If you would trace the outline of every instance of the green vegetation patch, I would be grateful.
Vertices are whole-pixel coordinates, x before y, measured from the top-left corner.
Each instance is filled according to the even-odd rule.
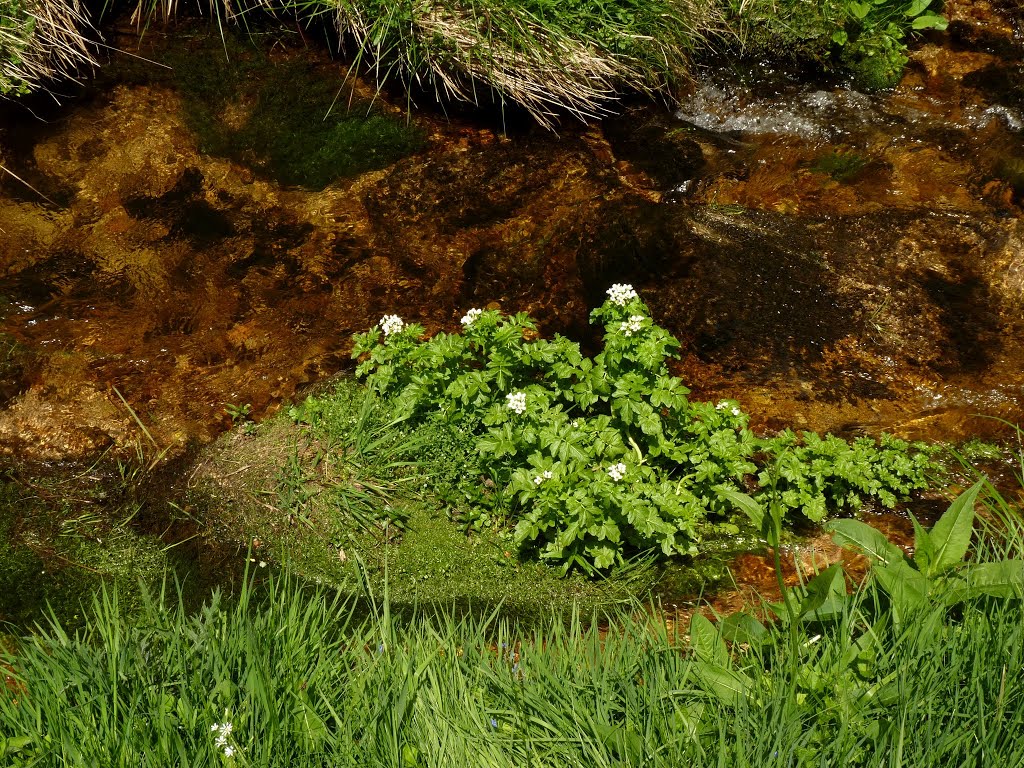
[[[325,587],[311,588],[288,576],[249,580],[233,602],[215,593],[200,611],[188,612],[173,586],[143,599],[141,612],[128,613],[112,589],[95,595],[85,629],[71,634],[57,621],[1,645],[0,758],[10,765],[145,765],[376,766],[522,766],[847,765],[862,768],[900,764],[918,766],[1019,765],[1024,757],[1024,676],[1024,624],[1019,620],[1024,586],[1019,507],[1007,520],[1013,543],[1002,552],[984,545],[969,551],[978,499],[993,513],[1005,503],[981,482],[955,501],[931,531],[919,530],[913,559],[851,520],[836,525],[837,542],[863,550],[874,562],[867,579],[851,593],[838,564],[800,586],[783,588],[776,621],[764,622],[746,613],[711,620],[696,612],[685,637],[667,615],[635,606],[599,617],[555,615],[529,626],[494,614],[481,617],[423,613],[398,618],[388,594],[364,595],[363,605]],[[772,511],[770,527],[778,534],[781,518]]]
[[[627,600],[648,590],[656,575],[640,563],[596,582],[579,573],[567,579],[556,569],[539,562],[522,561],[507,532],[491,525],[468,530],[455,497],[442,491],[458,489],[474,442],[438,422],[415,426],[394,417],[394,410],[352,379],[342,379],[277,418],[227,434],[204,453],[187,500],[191,513],[204,521],[207,537],[244,549],[251,546],[255,566],[284,567],[310,581],[334,585],[353,594],[366,582],[380,595],[386,588],[395,606],[407,612],[414,605],[478,614],[500,607],[509,615],[537,619],[554,609],[567,615],[577,608],[587,611]]]
[[[155,537],[140,535],[131,529],[125,519],[112,521],[94,504],[77,497],[77,503],[55,496],[52,501],[44,500],[34,489],[8,480],[0,484],[0,620],[23,626],[29,625],[51,610],[64,622],[73,625],[81,620],[83,604],[101,584],[115,585],[128,605],[137,605],[140,581],[154,585],[166,574],[168,566],[164,545]]]
[[[565,569],[604,570],[640,553],[656,552],[665,557],[698,554],[707,523],[725,523],[741,509],[734,494],[753,489],[757,500],[773,499],[790,518],[819,522],[831,511],[856,508],[868,497],[889,508],[913,490],[923,488],[935,467],[928,447],[885,436],[847,442],[836,437],[786,431],[771,439],[754,436],[737,401],[692,402],[681,380],[669,374],[667,362],[680,343],[656,323],[631,285],[615,285],[590,317],[604,328],[604,349],[592,358],[584,356],[578,344],[558,335],[550,340],[537,338],[535,323],[527,316],[472,309],[461,319],[465,332],[424,338],[424,328],[388,314],[370,332],[356,336],[353,355],[361,360],[357,371],[401,419],[413,425],[447,424],[475,446],[456,457],[463,467],[455,488],[438,489],[466,499],[468,521],[513,525],[515,547]]]
[[[370,109],[364,102],[349,104],[337,72],[291,55],[273,59],[265,49],[241,35],[228,35],[223,39],[209,35],[198,50],[173,53],[168,60],[174,68],[173,81],[181,90],[189,122],[199,137],[199,150],[236,159],[284,184],[321,189],[336,180],[383,168],[423,146],[422,133],[402,120]]]

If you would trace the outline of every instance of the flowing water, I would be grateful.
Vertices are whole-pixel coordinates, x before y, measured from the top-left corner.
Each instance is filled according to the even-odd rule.
[[[1001,436],[1024,415],[1024,59],[1020,32],[981,3],[950,3],[951,31],[915,49],[905,80],[893,91],[872,95],[751,65],[749,73],[707,71],[672,114],[651,106],[626,106],[621,116],[592,127],[567,125],[560,136],[471,116],[413,115],[414,135],[401,134],[404,103],[377,99],[376,139],[353,151],[369,161],[331,182],[305,181],[297,159],[260,138],[256,120],[298,108],[280,98],[314,99],[295,83],[343,81],[344,68],[315,50],[268,39],[259,57],[234,54],[248,69],[192,71],[217,58],[217,34],[195,29],[137,39],[132,30],[111,31],[114,43],[159,63],[115,56],[97,80],[57,105],[44,99],[0,107],[0,162],[34,189],[8,175],[0,183],[0,453],[17,474],[87,467],[101,454],[158,453],[187,463],[189,446],[210,441],[231,424],[226,406],[249,405],[263,419],[307,385],[349,368],[350,336],[393,312],[433,329],[454,327],[468,306],[530,311],[548,330],[588,339],[587,314],[611,282],[631,282],[685,347],[677,370],[700,398],[736,397],[764,432],[792,425],[849,435],[889,431],[911,438],[943,440]],[[260,61],[291,67],[289,83],[258,91]],[[238,95],[212,103],[203,83],[235,76]],[[373,95],[365,85],[349,80],[335,107]],[[761,585],[765,563],[750,555],[735,567]],[[906,539],[908,522],[896,515],[878,523]]]

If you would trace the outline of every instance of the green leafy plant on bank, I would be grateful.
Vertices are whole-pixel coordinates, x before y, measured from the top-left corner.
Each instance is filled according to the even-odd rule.
[[[784,515],[775,495],[766,507],[745,494],[735,493],[734,498],[772,546],[781,602],[765,604],[777,622],[767,624],[742,611],[724,618],[715,625],[702,614],[693,614],[689,634],[697,658],[695,673],[705,690],[727,704],[754,703],[771,696],[778,671],[785,673],[792,696],[787,702],[788,716],[811,722],[825,729],[837,728],[853,747],[846,764],[871,765],[870,745],[892,737],[896,726],[890,719],[870,715],[871,705],[894,706],[900,701],[909,671],[887,663],[894,650],[912,643],[921,662],[940,654],[957,667],[965,652],[982,651],[993,667],[1003,666],[1003,678],[988,727],[999,728],[1005,711],[1005,656],[1004,639],[994,630],[988,647],[972,648],[978,639],[972,623],[1017,610],[1024,591],[1024,531],[1018,509],[1012,517],[1002,514],[1006,500],[984,479],[958,496],[929,532],[914,519],[915,544],[912,558],[878,531],[861,521],[846,519],[829,522],[836,543],[867,555],[872,564],[866,581],[850,594],[841,564],[833,564],[796,588],[784,583],[779,548]],[[975,553],[979,563],[966,559],[974,534],[978,496],[983,493],[986,512],[1006,525],[1001,531],[1002,547],[982,543]],[[801,760],[816,760],[829,745],[819,739],[797,751]],[[783,643],[789,645],[786,658],[776,654]]]
[[[857,86],[871,89],[892,87],[899,81],[907,61],[907,44],[914,35],[930,30],[944,30],[948,22],[941,14],[941,0],[825,0],[773,2],[755,0],[751,2],[732,2],[733,23],[740,26],[745,47],[754,54],[788,57],[852,73]]]
[[[356,372],[409,423],[446,420],[473,438],[476,462],[458,485],[472,508],[515,523],[514,544],[564,568],[605,569],[638,552],[656,549],[664,556],[696,554],[702,525],[707,521],[724,521],[738,509],[730,492],[756,485],[760,466],[782,453],[778,487],[785,512],[819,522],[830,509],[855,508],[867,497],[891,507],[911,490],[924,487],[932,464],[926,449],[885,436],[879,444],[867,438],[850,444],[835,437],[786,432],[775,438],[759,439],[748,429],[748,418],[735,401],[692,402],[682,381],[669,373],[667,365],[679,342],[651,320],[650,313],[631,286],[616,285],[590,319],[604,327],[604,349],[592,358],[584,356],[578,344],[558,334],[550,340],[537,337],[535,323],[527,316],[472,309],[462,318],[463,334],[438,333],[424,340],[424,328],[389,314],[373,330],[355,337],[353,355],[361,360]]]

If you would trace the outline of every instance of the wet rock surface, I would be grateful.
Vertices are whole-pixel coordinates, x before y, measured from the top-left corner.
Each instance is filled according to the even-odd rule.
[[[943,42],[920,46],[900,88],[877,96],[787,81],[751,88],[708,79],[673,116],[654,107],[634,107],[602,127],[567,126],[560,137],[531,129],[504,136],[498,127],[426,114],[413,117],[426,137],[424,148],[379,170],[338,179],[321,190],[283,185],[251,163],[203,152],[181,91],[165,78],[118,77],[116,61],[105,70],[112,83],[36,121],[17,105],[0,107],[2,161],[37,191],[5,175],[0,190],[0,339],[9,348],[0,395],[0,451],[11,461],[89,460],[99,451],[129,449],[141,440],[140,421],[157,444],[179,450],[192,441],[209,441],[229,423],[224,405],[250,403],[257,418],[272,411],[306,385],[347,369],[351,335],[391,312],[423,323],[430,330],[455,327],[466,307],[490,305],[531,312],[548,331],[590,339],[587,315],[611,282],[632,282],[685,347],[677,370],[700,397],[737,396],[763,430],[789,425],[849,433],[891,430],[915,437],[956,439],[997,429],[975,413],[1019,421],[1024,405],[1024,223],[1012,165],[1024,154],[1013,20],[979,23],[977,5],[950,4],[956,24]],[[321,75],[343,78],[341,66],[318,59]],[[274,56],[318,57],[307,49]]]

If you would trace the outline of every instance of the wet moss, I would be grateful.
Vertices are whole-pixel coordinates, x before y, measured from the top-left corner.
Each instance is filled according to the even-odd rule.
[[[168,56],[174,72],[173,83],[182,93],[189,122],[198,137],[200,151],[232,158],[287,185],[321,189],[337,179],[383,168],[422,147],[422,134],[404,121],[376,111],[363,102],[348,103],[338,71],[298,57],[273,56],[253,37],[248,38],[227,34],[223,40],[218,36],[197,39],[193,50],[173,50]]]
[[[83,614],[82,608],[102,583],[117,586],[129,610],[137,606],[141,595],[141,585],[155,585],[166,575],[168,565],[164,545],[154,536],[140,535],[124,523],[124,517],[116,524],[101,514],[93,499],[83,499],[72,493],[60,496],[44,491],[46,498],[31,487],[8,478],[0,482],[0,621],[23,627],[28,626],[50,612],[73,628]]]

